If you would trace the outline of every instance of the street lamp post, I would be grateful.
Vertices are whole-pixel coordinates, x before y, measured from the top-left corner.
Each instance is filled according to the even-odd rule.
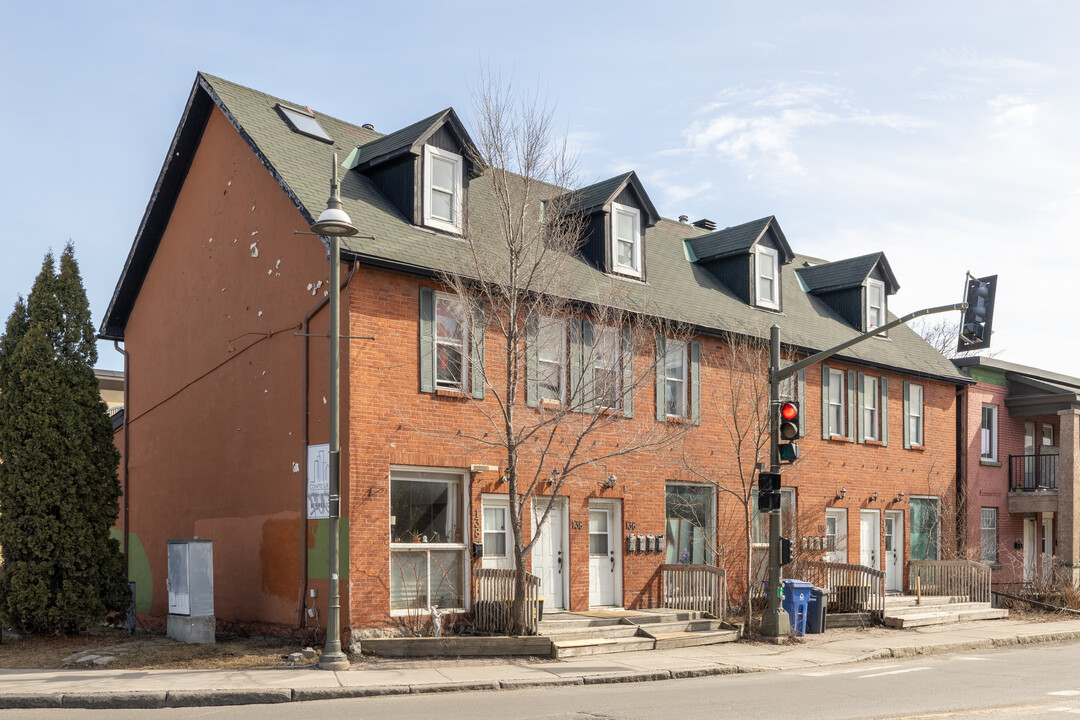
[[[331,194],[326,208],[311,227],[312,232],[329,239],[330,252],[329,356],[329,583],[326,639],[324,649],[319,661],[319,668],[329,670],[346,670],[351,665],[341,648],[340,633],[339,559],[340,475],[340,442],[339,437],[340,403],[339,351],[340,339],[340,239],[358,234],[358,230],[342,207],[337,178],[337,153],[332,156]]]

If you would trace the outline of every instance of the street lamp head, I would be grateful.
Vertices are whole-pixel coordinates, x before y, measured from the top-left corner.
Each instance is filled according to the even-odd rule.
[[[359,231],[353,224],[348,214],[342,209],[337,178],[337,156],[335,152],[332,156],[332,172],[331,195],[327,202],[327,207],[320,215],[316,222],[311,226],[311,231],[319,235],[331,237],[347,237],[356,235]]]

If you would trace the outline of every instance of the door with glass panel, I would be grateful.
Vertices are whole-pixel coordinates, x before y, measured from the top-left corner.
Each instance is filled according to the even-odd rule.
[[[569,568],[568,558],[564,550],[564,540],[566,533],[565,499],[557,497],[551,505],[547,519],[541,526],[537,526],[549,504],[550,498],[540,497],[533,500],[533,514],[534,532],[539,534],[532,550],[532,571],[540,580],[540,593],[545,601],[545,611],[565,609],[565,593],[568,586]]]
[[[902,592],[903,586],[903,565],[904,561],[903,552],[904,543],[903,516],[903,511],[885,511],[885,544],[883,561],[885,566],[887,592]]]
[[[590,606],[616,606],[621,592],[619,580],[621,557],[617,531],[618,519],[617,506],[610,504],[591,504],[589,510],[589,598]]]
[[[847,509],[826,509],[826,528],[825,535],[826,539],[825,560],[829,562],[840,563],[847,563]]]

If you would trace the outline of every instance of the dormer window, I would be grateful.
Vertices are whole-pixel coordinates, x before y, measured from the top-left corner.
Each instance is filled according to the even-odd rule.
[[[868,278],[866,292],[866,332],[885,325],[886,317],[886,296],[884,282]]]
[[[755,262],[756,292],[756,302],[758,306],[779,310],[779,269],[778,254],[775,249],[762,246],[758,246],[756,250]]]
[[[612,202],[612,255],[615,259],[614,266],[615,272],[641,277],[641,224],[640,211],[635,208]]]
[[[460,155],[428,145],[424,147],[424,224],[431,227],[459,234],[462,229],[461,214],[463,177],[463,161]]]

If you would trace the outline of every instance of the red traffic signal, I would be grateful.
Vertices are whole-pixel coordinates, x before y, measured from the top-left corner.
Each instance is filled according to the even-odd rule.
[[[779,406],[779,431],[780,437],[784,440],[793,440],[799,437],[799,414],[800,410],[799,403],[792,401],[782,402]]]

